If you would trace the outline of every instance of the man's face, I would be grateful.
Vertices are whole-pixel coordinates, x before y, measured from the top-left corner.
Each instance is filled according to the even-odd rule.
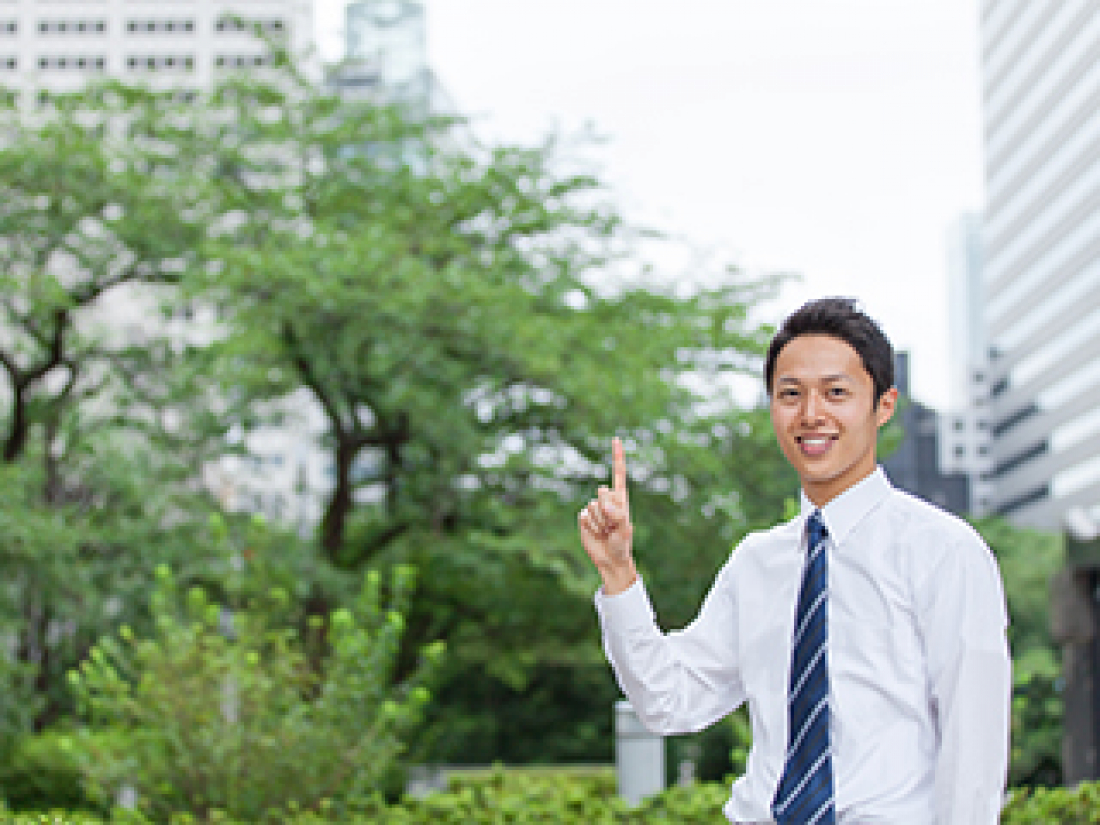
[[[873,382],[856,351],[844,341],[831,336],[814,334],[796,337],[784,346],[776,358],[770,404],[773,427],[783,453],[797,472],[806,495],[816,506],[822,506],[872,473],[876,465],[876,443],[878,428],[889,420],[894,411],[897,391],[891,387],[876,403]]]

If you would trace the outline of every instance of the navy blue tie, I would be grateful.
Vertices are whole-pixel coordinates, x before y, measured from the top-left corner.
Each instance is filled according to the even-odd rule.
[[[773,816],[779,825],[836,825],[831,754],[828,661],[828,578],[827,531],[822,522],[820,511],[815,511],[808,522],[807,556],[797,606],[788,695],[789,738],[784,768],[772,805]]]

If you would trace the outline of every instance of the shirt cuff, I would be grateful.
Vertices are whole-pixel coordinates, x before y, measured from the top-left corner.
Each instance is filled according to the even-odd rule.
[[[594,594],[595,605],[603,624],[623,630],[651,626],[655,624],[655,615],[641,576],[625,591],[611,596],[605,594],[602,587]]]

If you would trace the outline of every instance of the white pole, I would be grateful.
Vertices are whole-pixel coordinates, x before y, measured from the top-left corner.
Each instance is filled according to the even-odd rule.
[[[643,726],[627,700],[619,700],[615,704],[616,763],[619,796],[632,805],[637,805],[646,797],[658,794],[665,789],[665,745],[663,737],[650,731]]]

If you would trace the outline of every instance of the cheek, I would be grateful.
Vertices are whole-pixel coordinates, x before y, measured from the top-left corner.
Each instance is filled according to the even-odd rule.
[[[794,414],[791,409],[773,404],[770,407],[770,415],[773,428],[777,434],[782,433],[788,430],[791,424]]]

